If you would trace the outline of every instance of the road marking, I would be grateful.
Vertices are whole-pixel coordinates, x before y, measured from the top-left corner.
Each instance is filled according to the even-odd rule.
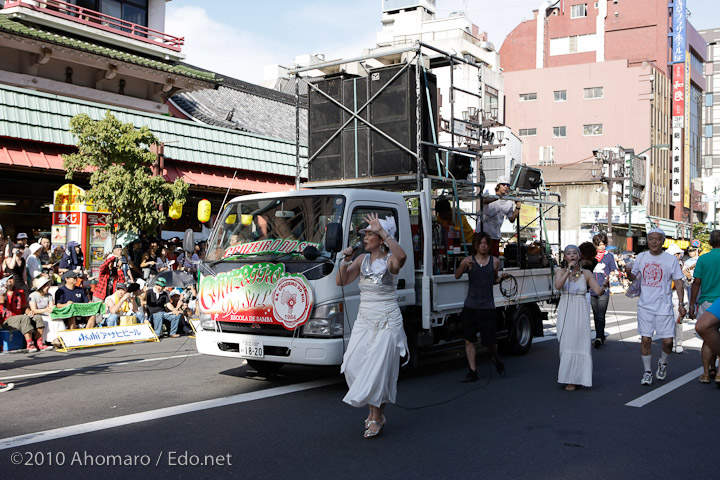
[[[640,397],[625,404],[627,406],[640,408],[684,385],[696,379],[703,371],[703,367],[700,367],[666,384]]]
[[[322,387],[342,382],[341,378],[336,377],[330,379],[318,380],[301,384],[283,386],[225,397],[147,411],[118,417],[99,420],[86,423],[39,432],[0,439],[0,450],[15,448],[26,445],[37,443],[119,427],[178,415],[268,398]]]
[[[32,377],[39,377],[68,372],[98,368],[103,368],[117,366],[121,366],[148,362],[161,361],[178,358],[183,358],[200,355],[200,353],[192,353],[190,354],[151,358],[138,360],[118,362],[103,364],[80,367],[38,372],[4,377],[0,377],[1,380],[11,380]]]

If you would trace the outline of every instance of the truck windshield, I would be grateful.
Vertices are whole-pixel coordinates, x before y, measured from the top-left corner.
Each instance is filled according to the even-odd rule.
[[[248,258],[272,261],[279,259],[306,261],[303,255],[304,248],[314,246],[324,258],[332,255],[325,251],[325,235],[327,225],[332,222],[341,222],[346,198],[339,196],[325,196],[321,195],[251,200],[232,202],[222,212],[219,226],[209,239],[206,260],[210,261]]]

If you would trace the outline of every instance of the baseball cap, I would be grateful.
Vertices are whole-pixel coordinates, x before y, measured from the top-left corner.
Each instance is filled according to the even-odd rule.
[[[71,270],[66,272],[62,275],[62,279],[75,278],[79,277],[78,276],[78,275],[75,271]]]
[[[510,184],[510,180],[508,177],[503,175],[498,177],[497,182],[499,184],[505,184],[509,185]]]
[[[26,233],[18,233],[17,235],[17,239],[27,239],[28,237]]]
[[[681,253],[683,253],[681,249],[675,244],[673,243],[666,249],[666,253],[673,254],[673,255]]]
[[[177,288],[174,288],[170,293],[171,296],[178,295],[183,295],[183,291],[181,289]]]
[[[128,285],[125,283],[117,283],[116,286],[116,290],[120,289],[128,291]]]
[[[158,277],[160,278],[156,278],[155,284],[162,287],[165,287],[167,283],[166,279],[163,277]]]

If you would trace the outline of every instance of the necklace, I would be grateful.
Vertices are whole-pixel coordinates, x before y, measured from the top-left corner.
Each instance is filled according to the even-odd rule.
[[[581,270],[576,272],[571,270],[570,273],[570,281],[572,281],[574,282],[578,280],[582,274],[582,272]]]

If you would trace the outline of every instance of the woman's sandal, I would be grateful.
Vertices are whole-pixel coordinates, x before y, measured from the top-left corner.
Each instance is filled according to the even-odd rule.
[[[699,382],[701,383],[708,384],[710,383],[710,379],[709,375],[701,375],[698,379]]]
[[[565,386],[565,390],[568,391],[572,391],[576,390],[576,385],[572,384],[569,384]]]
[[[378,422],[373,420],[367,421],[367,428],[364,433],[364,438],[371,438],[376,437],[380,435],[386,423],[385,417],[383,415],[383,422]],[[371,425],[375,425],[379,428],[376,430],[370,430]]]

